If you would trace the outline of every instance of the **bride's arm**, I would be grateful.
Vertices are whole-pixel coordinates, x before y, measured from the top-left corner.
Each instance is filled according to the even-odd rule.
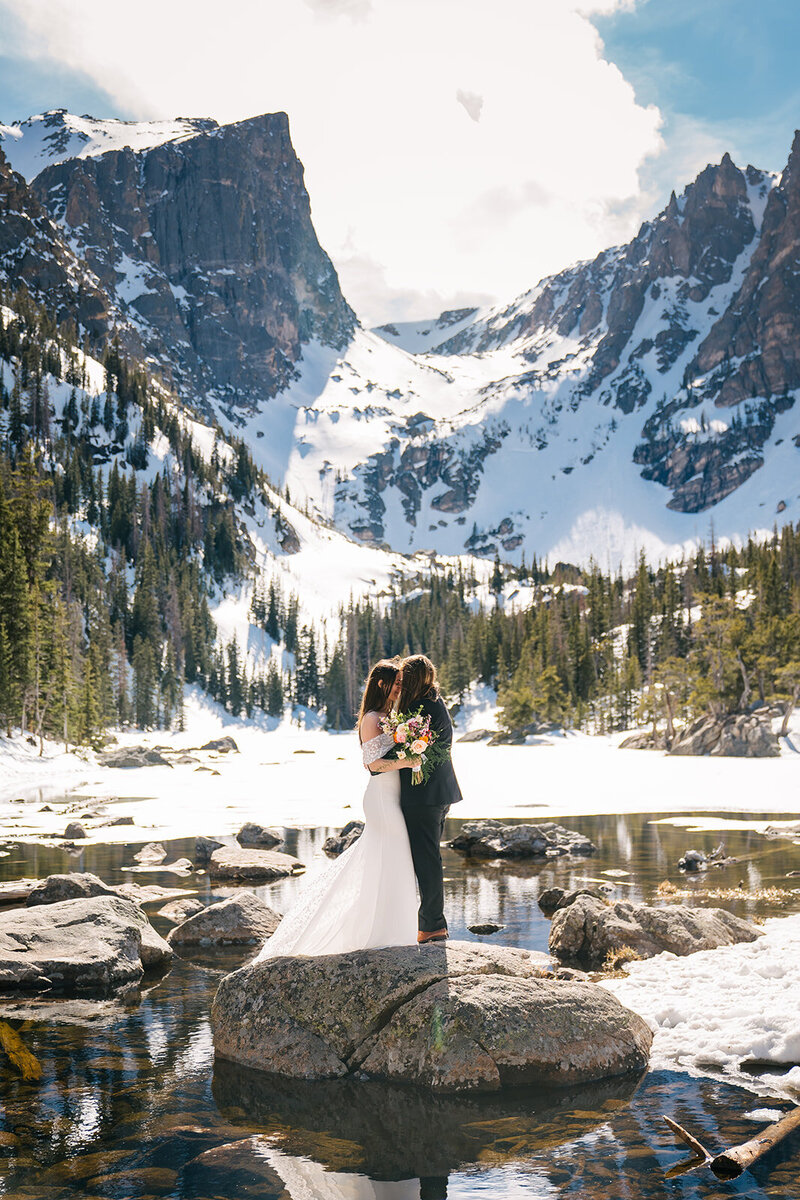
[[[378,759],[369,764],[367,769],[373,774],[382,773],[416,767],[420,765],[422,760],[418,757],[409,757],[402,760]]]

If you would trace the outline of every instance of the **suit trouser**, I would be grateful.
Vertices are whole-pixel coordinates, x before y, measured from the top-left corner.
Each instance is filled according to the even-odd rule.
[[[418,927],[421,931],[431,932],[447,928],[444,912],[443,870],[440,849],[445,820],[450,805],[434,806],[417,805],[403,808],[403,814],[407,825],[414,868],[420,890],[420,901]]]

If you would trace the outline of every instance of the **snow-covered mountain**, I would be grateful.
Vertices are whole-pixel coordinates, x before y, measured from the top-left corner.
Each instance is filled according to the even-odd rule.
[[[283,113],[221,127],[207,120],[136,124],[74,117],[60,111],[0,130],[3,151],[29,179],[31,192],[60,238],[59,255],[69,255],[105,302],[104,320],[173,380],[184,399],[246,439],[255,457],[301,506],[333,523],[350,537],[377,547],[504,556],[631,563],[641,547],[658,556],[708,535],[736,537],[800,516],[797,467],[800,424],[794,410],[800,371],[800,140],[781,176],[735,166],[728,155],[708,168],[628,243],[548,278],[510,304],[446,312],[429,321],[363,330],[342,297],[335,271],[314,236],[307,194]],[[0,264],[8,270],[12,250],[5,242]]]

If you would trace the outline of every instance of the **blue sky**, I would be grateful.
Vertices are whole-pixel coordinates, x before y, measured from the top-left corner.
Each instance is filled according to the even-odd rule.
[[[665,119],[663,135],[667,143],[683,117],[714,133],[727,144],[735,160],[778,171],[785,165],[794,130],[800,126],[800,88],[797,55],[800,44],[800,0],[649,0],[638,0],[635,9],[592,19],[604,41],[607,58],[616,64],[635,88],[639,102],[657,104]]]

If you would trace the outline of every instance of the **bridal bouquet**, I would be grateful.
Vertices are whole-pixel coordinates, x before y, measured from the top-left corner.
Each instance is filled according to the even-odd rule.
[[[447,747],[437,743],[437,734],[431,727],[430,716],[423,716],[421,708],[411,714],[391,713],[383,718],[381,724],[384,733],[392,736],[394,743],[392,756],[399,760],[415,757],[422,758],[421,766],[412,768],[412,784],[416,785],[426,783],[436,768],[449,757]]]

